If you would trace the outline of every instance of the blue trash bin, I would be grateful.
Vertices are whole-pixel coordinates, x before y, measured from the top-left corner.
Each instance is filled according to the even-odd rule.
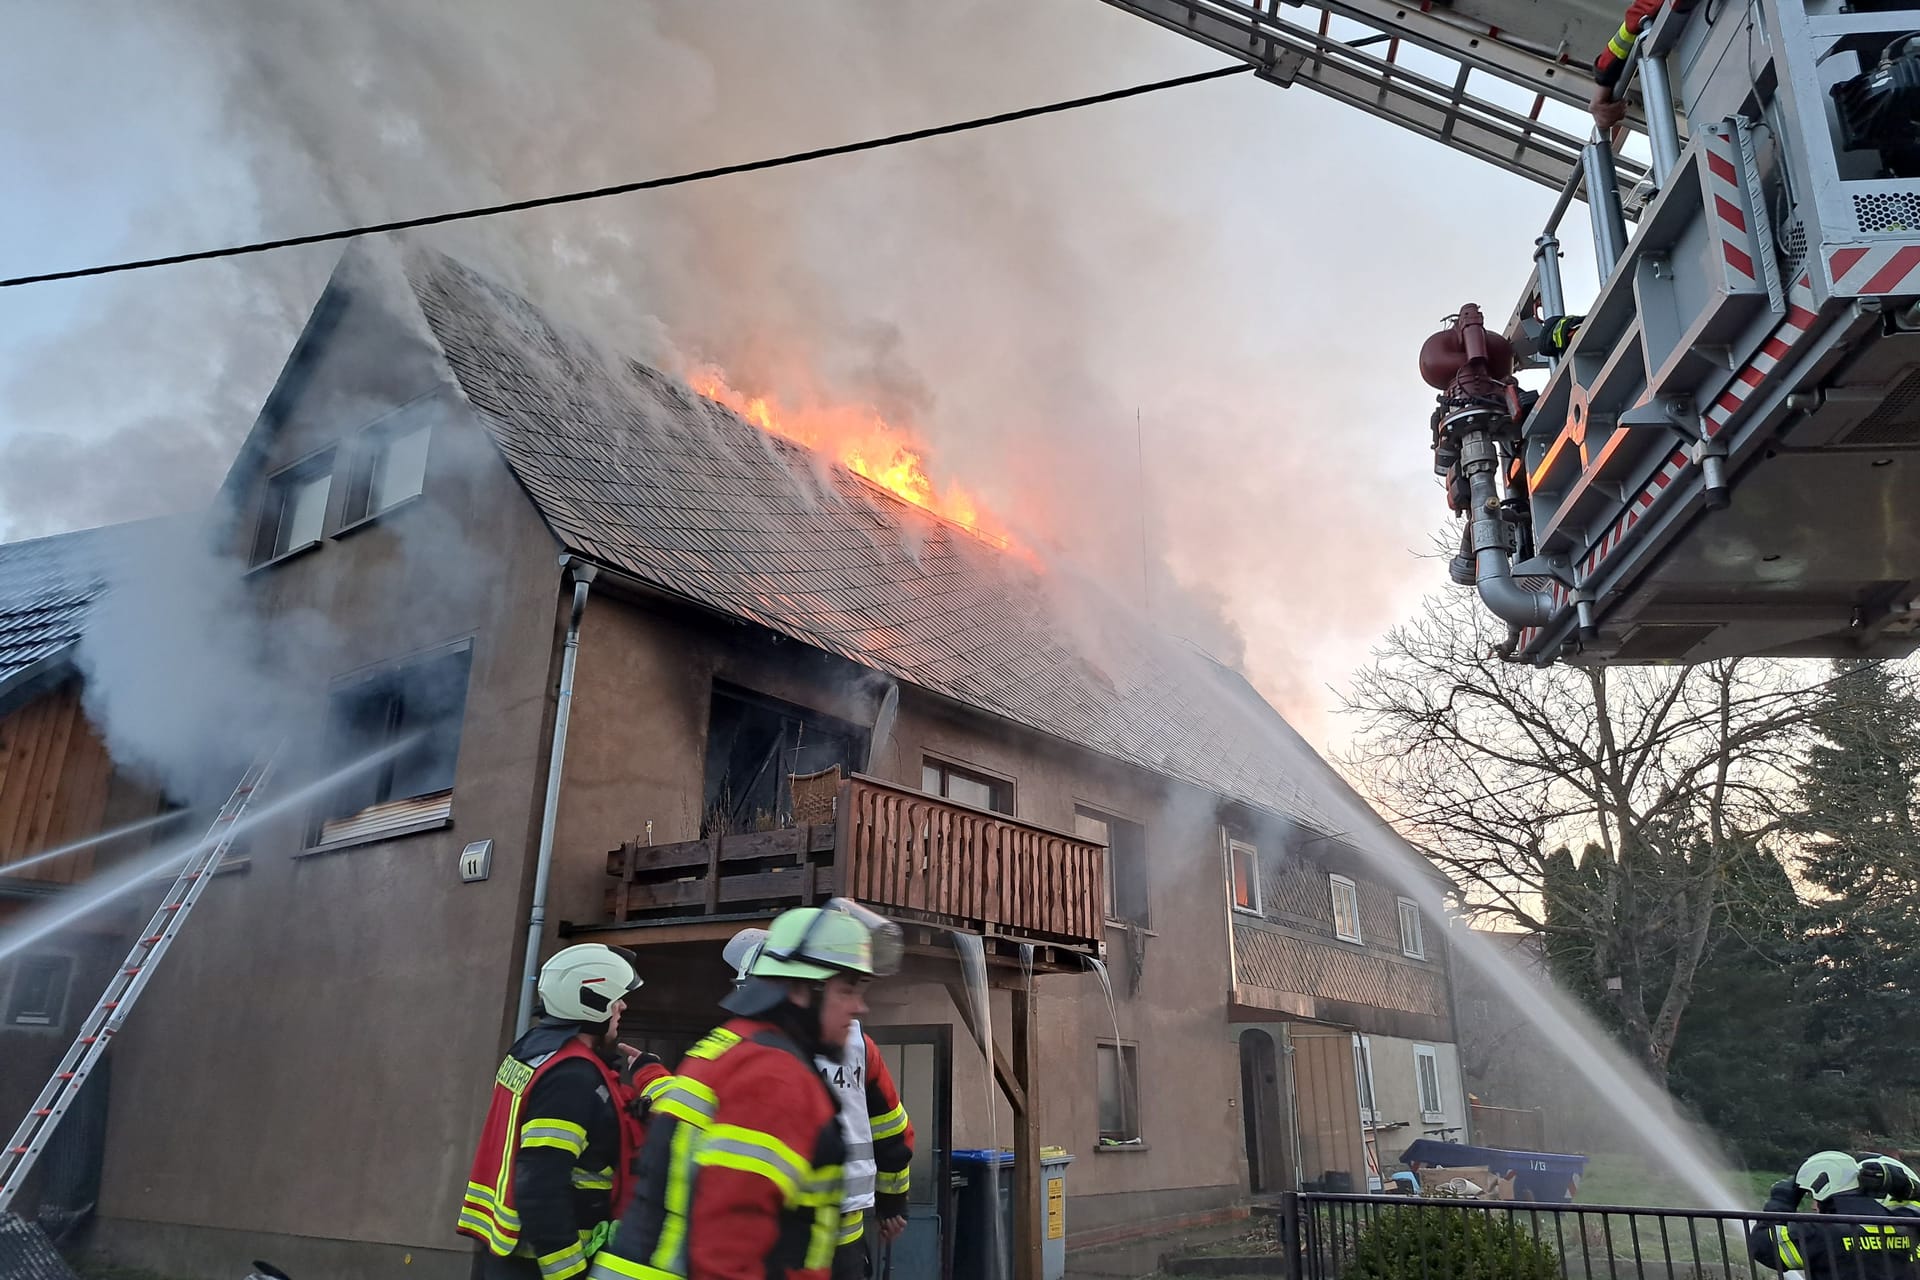
[[[1012,1194],[1014,1153],[1006,1150],[956,1149],[952,1154],[954,1169],[965,1176],[965,1185],[960,1188],[955,1213],[954,1280],[1012,1280],[1012,1260],[1010,1207]],[[1001,1269],[995,1271],[993,1250],[997,1241]]]

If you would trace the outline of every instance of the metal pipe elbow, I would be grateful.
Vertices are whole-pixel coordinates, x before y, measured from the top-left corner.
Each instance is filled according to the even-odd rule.
[[[1482,551],[1478,558],[1478,575],[1477,588],[1483,604],[1498,617],[1514,626],[1522,628],[1541,626],[1550,620],[1554,611],[1550,593],[1524,588],[1513,578],[1508,558],[1502,551]]]

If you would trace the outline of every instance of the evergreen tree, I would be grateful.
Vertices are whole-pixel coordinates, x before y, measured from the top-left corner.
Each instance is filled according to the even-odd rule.
[[[1876,1138],[1911,1137],[1914,1124],[1914,1053],[1920,1042],[1913,1001],[1920,981],[1920,788],[1920,701],[1910,672],[1885,663],[1841,660],[1813,721],[1813,739],[1806,752],[1795,826],[1802,836],[1800,874],[1808,889],[1805,965],[1813,976],[1808,1033],[1816,1073],[1809,1083],[1834,1123]]]

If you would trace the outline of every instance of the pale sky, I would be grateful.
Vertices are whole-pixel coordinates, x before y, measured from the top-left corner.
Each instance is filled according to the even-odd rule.
[[[1551,193],[1310,93],[1241,78],[952,139],[546,215],[490,230],[536,287],[565,292],[625,342],[716,360],[767,390],[881,399],[930,441],[935,480],[959,480],[1138,595],[1140,544],[1242,632],[1245,670],[1316,746],[1344,737],[1333,691],[1420,594],[1445,584],[1444,563],[1420,557],[1446,518],[1427,449],[1432,394],[1416,377],[1418,344],[1465,300],[1503,321],[1520,289]],[[954,4],[587,0],[560,6],[403,0],[280,7],[231,2],[144,5],[27,0],[0,55],[0,275],[15,275],[546,193],[846,141],[1204,69],[1221,58],[1095,0],[984,0]],[[338,252],[313,249],[100,281],[0,290],[0,534],[12,539],[195,505],[212,493]],[[1591,269],[1569,257],[1570,293],[1591,295]]]

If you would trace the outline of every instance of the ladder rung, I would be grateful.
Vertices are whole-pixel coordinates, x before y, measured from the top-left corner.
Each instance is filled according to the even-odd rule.
[[[122,976],[133,976],[138,974],[144,966],[134,966],[121,970]]]

